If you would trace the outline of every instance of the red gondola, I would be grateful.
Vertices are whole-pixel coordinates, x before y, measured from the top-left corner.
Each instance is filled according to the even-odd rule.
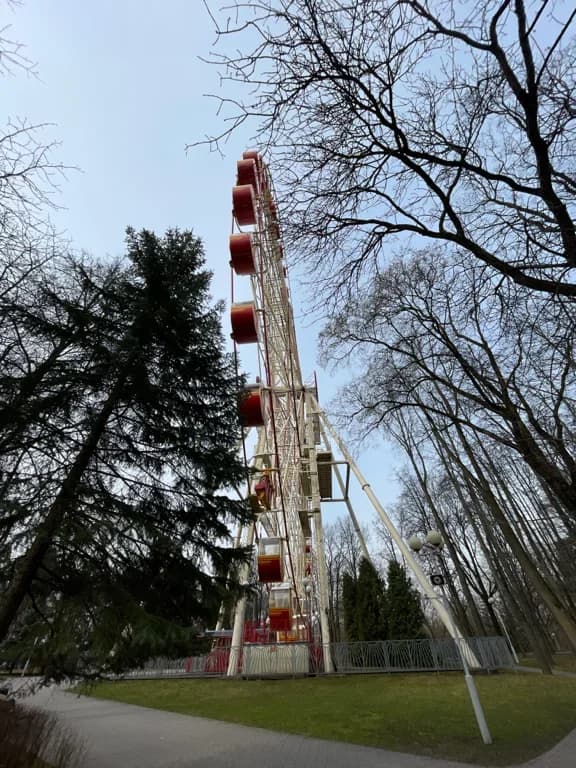
[[[237,185],[252,185],[256,191],[258,188],[258,169],[255,160],[251,159],[244,159],[237,162]]]
[[[280,632],[289,632],[292,628],[292,597],[290,588],[284,587],[279,587],[271,589],[269,597],[269,614],[270,622],[269,626],[270,630]]]
[[[261,160],[260,156],[257,150],[247,150],[243,152],[243,159],[250,159],[254,160],[257,165],[260,166]]]
[[[239,226],[255,224],[256,218],[256,206],[254,188],[252,185],[233,186],[233,213]]]
[[[272,500],[274,493],[274,489],[266,469],[258,483],[254,487],[255,493],[260,504],[268,510],[271,508]]]
[[[282,582],[284,578],[284,561],[282,541],[280,538],[264,538],[259,540],[258,549],[258,574],[260,583],[267,583]]]
[[[243,160],[253,160],[256,165],[256,171],[258,179],[258,189],[261,194],[268,189],[268,178],[265,172],[261,155],[255,150],[248,150],[243,152]]]
[[[231,314],[232,336],[235,342],[239,344],[254,343],[258,341],[258,337],[255,308],[253,302],[234,303],[231,307]]]
[[[265,422],[264,415],[263,401],[261,391],[258,386],[252,386],[246,388],[242,393],[240,398],[239,407],[240,423],[245,427],[254,427],[263,426]]]
[[[234,234],[229,237],[229,245],[232,267],[237,275],[251,275],[256,273],[252,237],[251,233],[244,233],[240,234]]]

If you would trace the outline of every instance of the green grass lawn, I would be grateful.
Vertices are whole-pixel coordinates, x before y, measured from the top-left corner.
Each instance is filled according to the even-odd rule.
[[[510,673],[477,677],[476,681],[494,742],[491,746],[483,745],[477,729],[463,677],[459,674],[427,675],[378,675],[272,680],[191,679],[113,682],[100,684],[90,690],[91,695],[144,706],[321,738],[350,742],[405,752],[490,765],[508,765],[528,760],[549,749],[576,726],[576,679]]]
[[[572,654],[556,654],[553,658],[553,665],[554,669],[576,673],[576,656]],[[520,665],[538,668],[540,667],[533,656],[525,656],[520,658]]]

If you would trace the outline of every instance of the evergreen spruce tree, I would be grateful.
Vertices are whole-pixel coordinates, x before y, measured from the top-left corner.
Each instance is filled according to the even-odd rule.
[[[365,641],[384,640],[387,636],[386,605],[386,596],[384,584],[376,569],[368,559],[362,558],[360,562],[358,579],[356,587],[357,591],[357,611],[359,630],[359,639]]]
[[[9,450],[1,473],[0,508],[13,511],[8,529],[12,547],[8,586],[0,600],[0,640],[7,638],[21,610],[42,592],[43,642],[38,644],[52,661],[54,675],[76,673],[84,669],[123,668],[188,637],[190,628],[212,616],[223,590],[234,586],[227,576],[247,553],[230,546],[229,524],[250,519],[247,505],[227,494],[244,476],[237,454],[239,431],[235,400],[239,385],[231,358],[224,353],[219,306],[212,306],[202,244],[192,233],[169,230],[162,239],[151,232],[127,230],[127,261],[107,267],[73,261],[64,280],[61,274],[34,290],[37,309],[25,303],[13,308],[28,349],[39,350],[38,359],[21,374],[2,380],[5,422],[0,432]]]
[[[393,559],[388,566],[386,597],[386,610],[388,633],[388,639],[412,639],[423,637],[423,630],[424,618],[421,607],[420,596],[418,592],[413,586],[406,573],[406,569]]]
[[[365,558],[361,558],[359,566],[358,577],[354,578],[350,573],[345,572],[343,579],[343,599],[344,619],[347,641],[369,641],[386,639],[387,634],[386,619],[386,596],[383,581],[374,566]]]
[[[344,620],[344,625],[345,635],[348,642],[353,642],[360,639],[359,634],[357,599],[358,592],[356,578],[348,572],[346,570],[343,575],[342,586],[342,601]]]

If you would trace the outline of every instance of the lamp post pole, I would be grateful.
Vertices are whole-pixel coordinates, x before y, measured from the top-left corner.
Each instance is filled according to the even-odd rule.
[[[313,641],[312,618],[312,587],[306,578],[305,580],[306,584],[305,588],[307,608],[307,614],[306,619],[308,642],[309,645],[312,645]]]
[[[483,742],[488,745],[492,743],[492,739],[475,683],[468,663],[464,638],[462,637],[459,626],[455,621],[448,601],[444,592],[444,585],[440,584],[441,594],[436,593],[436,599],[442,602],[455,631],[454,636],[455,644],[462,664],[466,686]],[[440,554],[443,544],[443,539],[440,533],[436,531],[429,531],[424,542],[415,535],[408,540],[408,545],[414,552],[422,557],[428,554],[440,558]]]
[[[502,616],[496,604],[496,600],[494,596],[487,599],[490,604],[500,626],[504,633],[507,640],[508,644],[516,665],[520,664],[519,663],[519,659],[517,653],[513,644],[507,628]]]

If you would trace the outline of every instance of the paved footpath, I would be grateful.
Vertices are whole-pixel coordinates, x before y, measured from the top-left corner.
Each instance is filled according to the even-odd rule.
[[[463,764],[359,746],[292,735],[96,699],[66,693],[54,686],[43,689],[27,699],[27,703],[55,713],[84,742],[86,750],[81,768],[463,768]],[[576,768],[576,730],[549,753],[526,764],[526,768]]]

